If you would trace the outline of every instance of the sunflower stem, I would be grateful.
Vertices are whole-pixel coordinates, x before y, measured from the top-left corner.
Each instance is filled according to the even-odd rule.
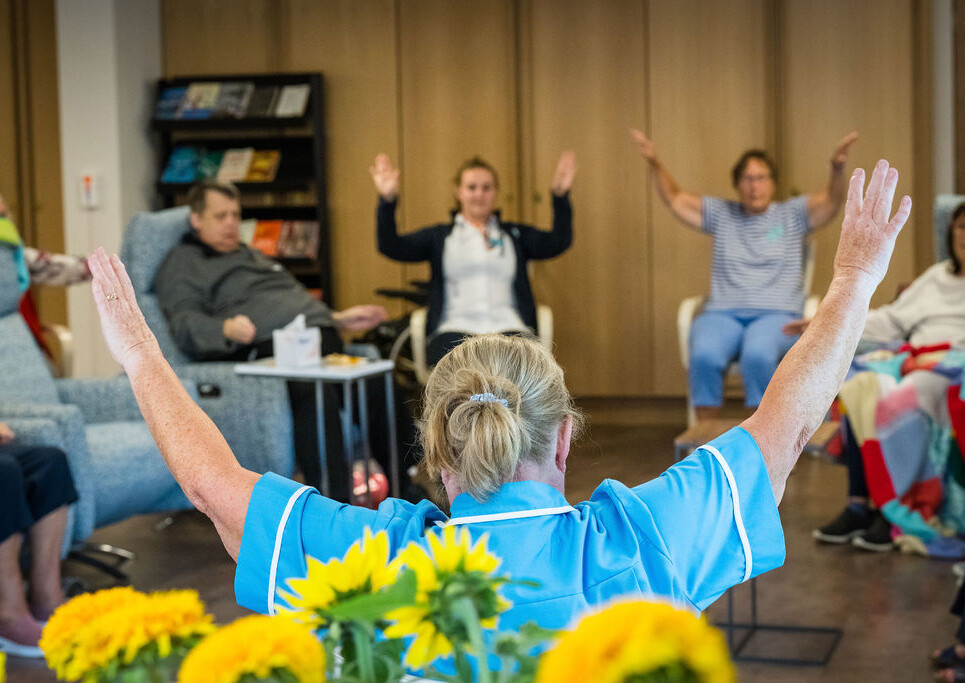
[[[454,612],[463,623],[470,643],[477,656],[477,671],[479,683],[493,683],[493,676],[488,665],[488,658],[477,611],[470,597],[463,596],[454,602]]]
[[[357,625],[352,623],[351,627],[352,639],[354,644],[355,658],[358,668],[360,678],[365,683],[377,683],[375,676],[375,672],[370,637]]]

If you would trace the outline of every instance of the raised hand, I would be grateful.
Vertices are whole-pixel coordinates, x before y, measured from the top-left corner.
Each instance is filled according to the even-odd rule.
[[[254,340],[257,330],[256,325],[246,316],[240,314],[228,319],[223,322],[223,335],[225,338],[240,344],[250,344]]]
[[[575,160],[575,153],[571,150],[566,150],[561,155],[558,161],[551,187],[553,194],[560,196],[566,194],[572,186],[575,176],[577,168]]]
[[[880,160],[876,166],[866,191],[864,191],[865,171],[857,168],[851,178],[840,239],[834,262],[834,277],[870,277],[874,286],[878,285],[885,275],[897,237],[909,216],[912,204],[911,198],[906,195],[901,200],[897,211],[889,221],[899,173],[884,160]]]
[[[651,140],[641,131],[634,129],[630,129],[630,135],[639,152],[648,162],[653,163],[656,161],[656,154],[654,146]]]
[[[851,145],[858,139],[859,135],[857,131],[852,131],[839,141],[832,153],[831,158],[831,165],[836,169],[842,169],[847,161]]]
[[[156,339],[148,327],[138,306],[132,284],[123,264],[116,255],[108,256],[103,248],[98,248],[87,260],[92,276],[92,291],[99,316],[102,332],[112,357],[125,369],[137,359],[140,352],[158,349]]]
[[[383,306],[371,304],[367,305],[357,305],[335,313],[333,317],[337,326],[341,329],[351,332],[363,332],[371,329],[388,319],[387,311]]]
[[[381,153],[375,159],[375,163],[369,170],[378,193],[383,198],[391,201],[397,196],[398,192],[400,171],[392,166],[391,162],[387,154]]]

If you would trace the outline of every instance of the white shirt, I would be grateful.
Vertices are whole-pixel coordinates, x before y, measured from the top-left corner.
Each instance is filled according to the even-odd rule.
[[[950,270],[951,261],[947,260],[930,267],[920,276],[892,303],[870,311],[861,341],[878,342],[905,340],[915,346],[929,345],[948,342],[954,345],[965,345],[965,278],[954,275]]]
[[[491,218],[484,235],[460,214],[456,215],[453,229],[445,240],[442,260],[444,275],[444,304],[437,332],[465,332],[477,334],[527,329],[517,310],[513,289],[516,267],[516,255],[512,240],[501,231],[495,217]]]

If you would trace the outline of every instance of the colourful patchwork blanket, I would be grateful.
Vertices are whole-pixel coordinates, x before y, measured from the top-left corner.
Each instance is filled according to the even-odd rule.
[[[870,497],[904,538],[896,540],[907,549],[932,556],[965,557],[965,434],[965,404],[962,393],[965,350],[951,348],[947,345],[923,348],[902,347],[877,351],[857,357],[850,377],[839,393],[840,402],[860,448]]]

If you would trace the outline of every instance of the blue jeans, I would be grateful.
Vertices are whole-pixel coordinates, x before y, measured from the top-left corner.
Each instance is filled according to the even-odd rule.
[[[797,336],[786,335],[780,330],[784,324],[799,317],[796,312],[740,309],[707,311],[698,316],[692,324],[689,341],[690,356],[689,371],[689,389],[694,407],[710,407],[723,405],[723,377],[729,364],[738,358],[745,391],[745,406],[752,407],[759,405],[765,389],[779,362],[796,340]]]

